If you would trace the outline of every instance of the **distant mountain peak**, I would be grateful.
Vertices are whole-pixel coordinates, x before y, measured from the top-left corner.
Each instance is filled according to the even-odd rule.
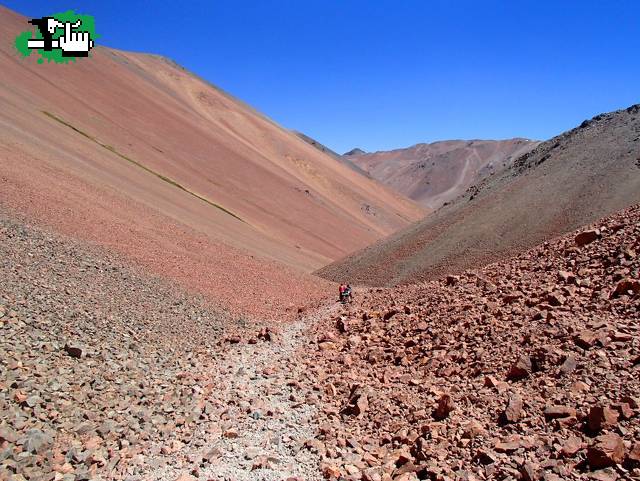
[[[359,148],[355,148],[349,151],[342,155],[348,156],[366,154],[367,152]]]
[[[435,209],[454,199],[472,185],[476,184],[488,176],[494,175],[510,165],[512,161],[535,147],[539,142],[518,138],[502,140],[459,139],[434,141],[430,143],[419,143],[410,147],[372,153],[367,155],[353,154],[345,156],[375,179],[389,186],[398,192],[429,208]]]

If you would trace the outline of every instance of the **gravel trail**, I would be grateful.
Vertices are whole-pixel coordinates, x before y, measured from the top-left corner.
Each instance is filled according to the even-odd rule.
[[[318,401],[317,395],[302,387],[297,380],[305,377],[305,366],[295,360],[294,353],[308,342],[307,327],[325,318],[338,308],[334,305],[326,305],[301,319],[283,326],[272,341],[259,341],[254,344],[242,343],[232,345],[219,363],[219,371],[214,381],[219,390],[215,395],[216,399],[228,405],[219,422],[201,426],[188,448],[176,454],[173,459],[165,458],[160,461],[165,466],[144,476],[148,480],[177,479],[181,476],[230,481],[256,480],[273,481],[291,478],[311,481],[323,479],[319,471],[319,458],[304,447],[305,441],[314,438],[317,410],[314,404]],[[201,470],[193,463],[203,457],[211,461]]]

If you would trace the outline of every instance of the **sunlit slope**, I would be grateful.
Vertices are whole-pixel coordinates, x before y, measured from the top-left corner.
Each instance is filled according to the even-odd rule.
[[[21,59],[10,42],[3,42],[0,54],[0,124],[2,128],[2,170],[9,187],[0,194],[2,202],[17,206],[31,194],[37,194],[43,205],[29,205],[49,223],[77,233],[107,229],[112,222],[130,223],[131,212],[114,211],[93,195],[96,187],[126,202],[135,203],[225,244],[308,271],[363,246],[423,216],[423,209],[325,155],[257,112],[162,57],[97,48],[90,58],[72,65],[36,64],[34,58]],[[5,40],[28,28],[25,18],[0,8],[0,33]],[[86,219],[75,218],[74,206],[82,205],[90,213]],[[108,212],[108,221],[99,213]]]

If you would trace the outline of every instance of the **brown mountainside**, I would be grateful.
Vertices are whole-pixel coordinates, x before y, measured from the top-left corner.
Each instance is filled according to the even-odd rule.
[[[345,156],[353,163],[369,173],[372,177],[425,206],[434,209],[455,198],[470,186],[477,183],[486,177],[500,172],[507,167],[517,158],[537,146],[539,142],[518,138],[506,140],[452,140],[418,144],[408,148],[370,153],[358,152]]]
[[[640,201],[640,106],[636,105],[626,109],[597,116],[574,129],[543,143],[517,160],[500,174],[489,177],[452,203],[440,209],[422,221],[382,241],[319,271],[324,277],[337,280],[348,279],[355,283],[375,285],[392,285],[412,282],[481,265],[529,248],[551,237],[571,230]]]
[[[90,58],[70,65],[36,64],[35,55],[22,59],[10,41],[0,47],[0,171],[2,175],[0,206],[66,234],[106,246],[161,274],[227,299],[233,282],[241,304],[271,305],[278,298],[292,302],[309,297],[287,284],[289,278],[297,286],[313,286],[317,281],[289,271],[308,272],[419,219],[425,210],[394,192],[351,170],[237,100],[162,57],[97,47]],[[29,27],[26,18],[0,6],[0,36],[9,40]]]

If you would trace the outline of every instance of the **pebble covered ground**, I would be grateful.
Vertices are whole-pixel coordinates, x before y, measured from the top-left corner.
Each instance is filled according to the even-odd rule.
[[[319,457],[304,447],[308,440],[313,439],[317,430],[317,406],[320,397],[302,389],[298,380],[304,377],[303,364],[291,362],[291,355],[309,342],[305,332],[311,324],[327,314],[328,309],[321,309],[305,319],[286,325],[278,333],[267,331],[268,342],[253,342],[257,339],[231,345],[218,367],[218,374],[214,380],[219,389],[216,395],[228,408],[224,410],[218,422],[203,429],[188,449],[177,453],[177,458],[168,462],[166,468],[150,473],[150,479],[178,479],[182,467],[194,466],[194,456],[201,468],[194,469],[182,479],[207,479],[237,481],[278,481],[289,479],[312,481],[323,479],[319,470]],[[193,451],[193,446],[207,446],[204,457],[211,462],[201,463],[202,454]]]
[[[3,216],[0,223],[0,480],[168,479],[195,475],[203,479],[256,479],[257,473],[265,473],[264,479],[278,479],[288,473],[299,473],[311,481],[318,464],[313,454],[299,448],[314,432],[307,420],[313,412],[292,380],[299,375],[286,359],[302,340],[303,321],[286,325],[279,334],[212,308],[203,299],[189,295],[174,286],[140,273],[98,250],[49,233]]]

